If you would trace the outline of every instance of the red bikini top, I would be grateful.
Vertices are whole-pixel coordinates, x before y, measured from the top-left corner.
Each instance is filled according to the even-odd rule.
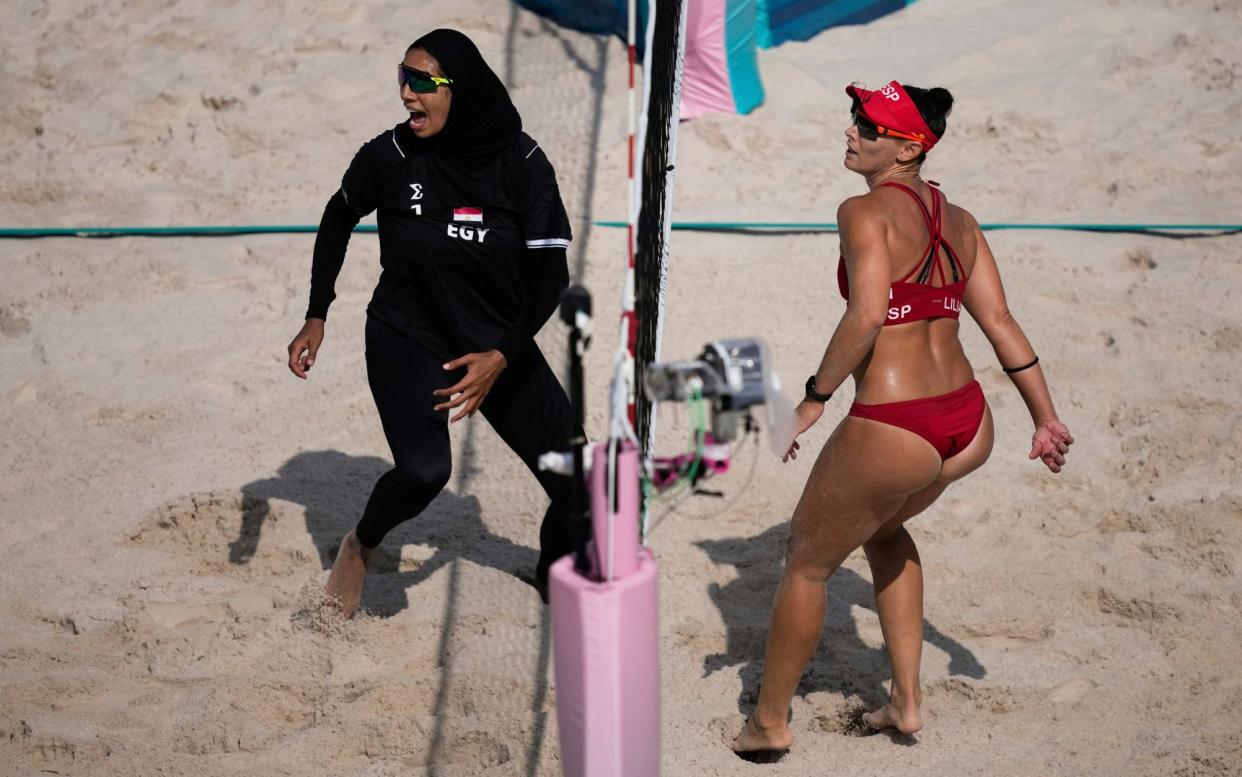
[[[895,325],[935,318],[959,318],[963,293],[967,282],[965,271],[952,248],[942,237],[942,198],[936,187],[931,187],[932,209],[930,213],[916,192],[902,183],[887,182],[880,185],[897,188],[907,193],[917,203],[924,218],[930,237],[924,260],[901,279],[890,285],[890,305],[884,325]],[[838,283],[841,296],[848,301],[848,278],[844,258],[840,258],[838,268]],[[949,272],[947,276],[939,250],[943,246]],[[937,275],[942,285],[932,286],[932,275]]]

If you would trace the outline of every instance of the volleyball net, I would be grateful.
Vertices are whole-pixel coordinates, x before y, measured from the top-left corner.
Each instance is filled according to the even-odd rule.
[[[656,424],[655,405],[642,390],[646,367],[660,358],[664,311],[666,299],[678,124],[680,113],[686,15],[684,0],[661,0],[653,6],[646,51],[648,55],[644,73],[645,112],[640,134],[641,162],[636,170],[639,199],[634,246],[634,308],[637,326],[634,335],[634,384],[636,388],[635,429],[644,461],[649,461],[652,453]]]
[[[610,412],[610,439],[630,439],[638,444],[643,470],[649,469],[655,440],[656,406],[642,391],[646,368],[660,357],[668,272],[677,135],[680,110],[687,10],[685,0],[660,0],[651,4],[648,19],[642,75],[641,113],[637,113],[635,73],[637,45],[635,31],[637,15],[631,2],[628,42],[630,61],[630,120],[629,203],[627,229],[627,272],[623,292],[619,348],[614,372]]]

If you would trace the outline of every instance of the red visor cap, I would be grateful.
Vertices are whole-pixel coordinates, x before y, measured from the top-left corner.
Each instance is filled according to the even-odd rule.
[[[898,81],[895,80],[878,90],[868,90],[851,84],[844,89],[849,96],[859,101],[861,110],[865,117],[878,126],[918,137],[923,146],[925,152],[932,149],[939,139],[926,124],[914,102]]]

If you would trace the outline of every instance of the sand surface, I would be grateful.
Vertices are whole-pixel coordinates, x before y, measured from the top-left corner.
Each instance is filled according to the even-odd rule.
[[[547,613],[518,575],[530,569],[543,497],[520,463],[481,419],[454,427],[455,469],[449,490],[386,541],[363,599],[368,614],[344,624],[324,615],[315,597],[341,535],[351,527],[390,456],[366,385],[362,353],[363,311],[378,272],[375,237],[354,237],[319,361],[307,384],[287,373],[284,351],[305,309],[312,237],[0,241],[0,775],[560,775]],[[858,711],[883,700],[887,669],[865,561],[852,556],[832,581],[825,636],[794,702],[795,749],[770,775],[1230,775],[1242,772],[1240,420],[1242,236],[1197,240],[1016,230],[990,234],[1015,311],[1040,353],[1061,414],[1079,441],[1060,477],[1026,460],[1030,420],[975,325],[963,323],[963,339],[998,421],[992,461],[910,525],[926,566],[925,730],[914,741],[859,734]],[[589,432],[600,436],[624,237],[588,221],[624,217],[625,67],[621,44],[557,29],[498,0],[327,5],[300,0],[275,4],[28,2],[7,3],[0,48],[0,225],[25,226],[314,223],[357,146],[400,119],[390,71],[409,40],[438,24],[474,35],[557,168],[577,234],[570,261],[595,295],[602,328],[590,356]],[[926,174],[984,222],[1238,222],[1242,197],[1242,5],[1222,0],[1117,0],[1077,3],[922,0],[901,14],[760,54],[768,102],[749,117],[712,116],[682,126],[676,212],[680,219],[833,220],[838,201],[864,188],[841,164],[848,81],[949,86],[959,102]],[[714,496],[660,501],[652,536],[662,573],[664,774],[752,775],[726,748],[752,702],[791,510],[807,474],[807,459],[784,467],[748,440]],[[776,369],[795,387],[815,364],[844,306],[835,292],[836,236],[674,235],[665,348],[670,357],[692,357],[708,338],[755,334],[772,344]],[[817,448],[849,405],[846,389],[807,441]],[[668,412],[659,447],[681,450],[684,413]],[[551,323],[539,337],[553,364],[563,364],[563,329]]]

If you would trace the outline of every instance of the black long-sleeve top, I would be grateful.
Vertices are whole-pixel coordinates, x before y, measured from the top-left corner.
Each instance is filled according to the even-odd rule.
[[[404,123],[365,144],[352,161],[339,190],[327,203],[315,243],[308,318],[326,318],[351,232],[362,217],[377,209],[383,271],[368,308],[368,315],[416,339],[440,358],[451,359],[468,353],[499,349],[510,363],[521,356],[553,311],[568,281],[567,248],[572,235],[552,167],[535,142],[523,133],[516,144],[481,168],[461,167],[418,150],[411,131]]]

